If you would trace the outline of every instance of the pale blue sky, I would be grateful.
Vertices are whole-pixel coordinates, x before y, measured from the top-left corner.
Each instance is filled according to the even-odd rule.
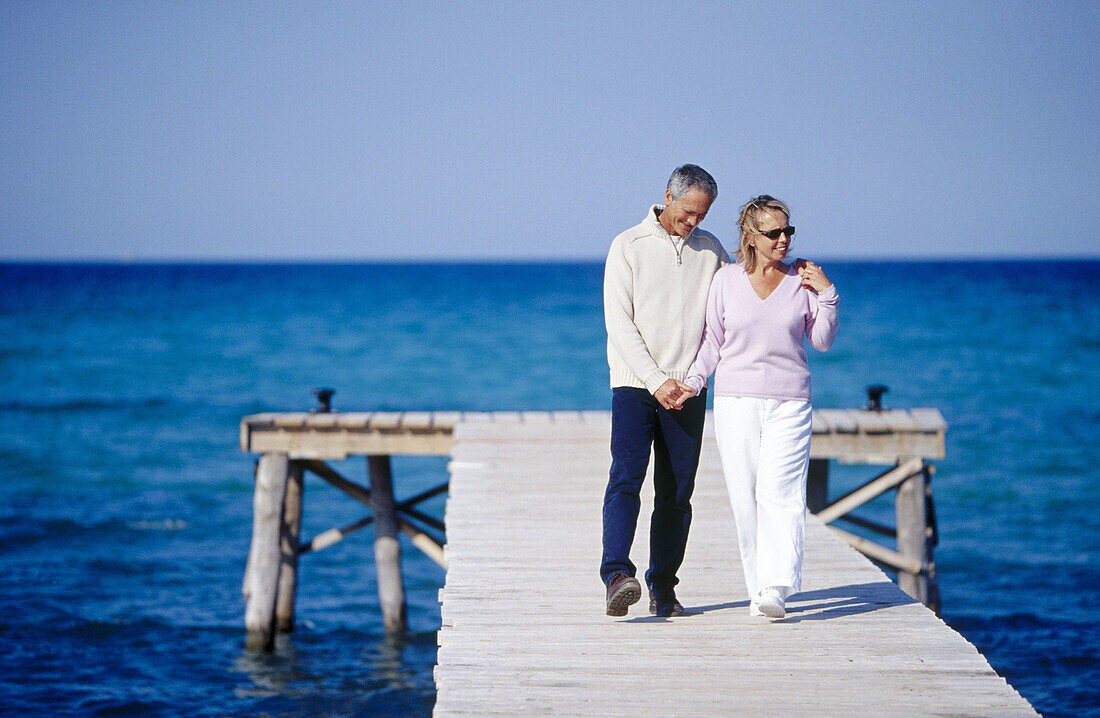
[[[1100,2],[549,3],[501,2],[226,3],[220,2],[46,2],[2,0],[0,21],[0,259],[99,259],[599,259],[616,233],[640,221],[648,205],[660,201],[669,172],[684,161],[704,165],[719,181],[720,195],[703,226],[733,246],[738,205],[763,191],[791,204],[800,256],[860,258],[903,257],[1100,256],[1097,123]]]

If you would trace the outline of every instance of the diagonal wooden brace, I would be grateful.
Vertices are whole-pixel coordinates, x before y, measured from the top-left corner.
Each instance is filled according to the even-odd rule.
[[[353,498],[369,506],[371,506],[370,489],[347,479],[324,462],[316,459],[299,459],[295,462]]]
[[[912,476],[922,471],[923,467],[923,458],[915,457],[907,460],[878,477],[870,481],[834,502],[815,515],[823,522],[829,523],[868,501],[897,486]]]
[[[898,552],[882,546],[874,542],[834,527],[830,526],[831,530],[855,549],[866,556],[899,571],[903,571],[915,575],[919,575],[926,571],[927,567],[919,561],[908,557]]]

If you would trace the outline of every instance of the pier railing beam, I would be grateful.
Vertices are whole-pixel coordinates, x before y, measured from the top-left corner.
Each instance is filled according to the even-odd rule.
[[[276,609],[276,627],[278,632],[286,633],[294,630],[294,619],[297,583],[299,549],[304,483],[303,478],[304,470],[300,462],[292,461],[290,465],[281,525],[280,538],[281,561]]]
[[[265,453],[260,458],[257,467],[253,509],[254,513],[253,532],[244,585],[244,594],[246,601],[245,621],[247,632],[246,647],[253,650],[272,650],[274,643],[276,603],[282,562],[281,529],[283,517],[283,506],[291,463],[285,453]]]
[[[398,538],[399,524],[394,497],[390,459],[390,455],[370,455],[367,460],[370,479],[370,498],[375,528],[375,557],[379,597],[385,629],[391,633],[404,631],[406,626],[406,606],[401,567],[401,552]]]

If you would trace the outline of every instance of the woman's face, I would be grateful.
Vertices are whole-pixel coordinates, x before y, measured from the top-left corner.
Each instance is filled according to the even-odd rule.
[[[748,241],[756,249],[758,260],[767,263],[781,262],[787,255],[792,238],[782,233],[776,239],[772,239],[760,233],[788,227],[788,219],[782,212],[775,210],[764,210],[757,216],[758,231],[749,236]]]

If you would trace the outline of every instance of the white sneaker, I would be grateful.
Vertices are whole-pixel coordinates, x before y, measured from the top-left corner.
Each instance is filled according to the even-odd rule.
[[[769,587],[762,590],[759,597],[758,604],[759,611],[764,615],[770,618],[785,618],[785,603],[782,595],[776,587]]]
[[[749,608],[749,615],[753,617],[763,617],[764,613],[760,609],[759,602],[754,599],[750,601]]]

